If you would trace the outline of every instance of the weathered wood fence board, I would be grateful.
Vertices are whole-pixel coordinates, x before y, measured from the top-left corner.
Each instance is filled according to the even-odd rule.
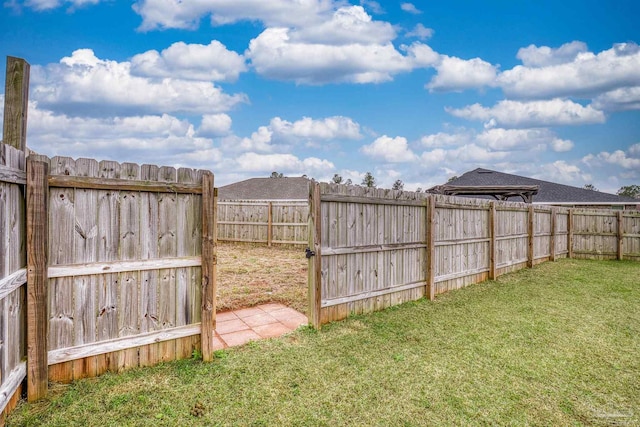
[[[402,302],[427,296],[432,299],[435,295],[476,283],[543,262],[573,255],[586,258],[640,259],[640,213],[603,211],[589,211],[418,193],[413,193],[320,183],[313,183],[310,200],[311,211],[310,226],[313,232],[309,243],[314,252],[310,259],[311,321],[316,326],[354,314],[376,311]]]
[[[309,205],[307,200],[219,200],[218,205],[218,227],[217,236],[220,241],[265,243],[270,246],[274,244],[296,244],[307,245],[308,231],[307,225],[309,212]]]
[[[20,394],[22,383],[26,376],[26,321],[26,238],[25,197],[24,188],[21,184],[22,177],[26,180],[24,152],[0,142],[0,172],[7,172],[0,174],[0,233],[0,414],[12,408]]]

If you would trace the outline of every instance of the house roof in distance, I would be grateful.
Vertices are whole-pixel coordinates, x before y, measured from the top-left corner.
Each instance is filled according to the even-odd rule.
[[[623,205],[637,205],[640,201],[631,198],[551,182],[480,168],[476,168],[445,184],[455,186],[484,186],[488,187],[509,186],[538,186],[538,192],[533,198],[533,203],[550,204],[571,204],[594,205],[602,204]],[[512,197],[509,201],[522,201],[521,197]]]
[[[302,177],[284,177],[282,178],[253,178],[224,186],[218,189],[218,198],[222,200],[285,200],[308,199],[309,195],[309,179]]]

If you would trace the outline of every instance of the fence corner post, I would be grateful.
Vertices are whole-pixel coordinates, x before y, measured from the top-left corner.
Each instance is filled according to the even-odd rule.
[[[435,299],[435,220],[436,202],[434,193],[429,195],[426,201],[426,232],[427,246],[426,250],[427,260],[427,272],[426,295],[430,301]]]
[[[273,204],[270,200],[268,203],[268,216],[267,241],[269,247],[273,246],[272,245],[273,237]]]
[[[210,172],[205,172],[202,177],[202,291],[201,338],[202,360],[206,362],[213,360],[213,341],[215,333],[216,323],[216,266],[217,262],[216,233],[216,218],[217,212],[216,208],[217,190],[214,186],[214,175]]]
[[[550,261],[555,262],[556,260],[556,219],[557,211],[556,207],[551,207],[550,226]]]
[[[489,246],[489,280],[496,280],[496,210],[495,201],[490,201],[489,220],[489,239],[490,237]]]
[[[309,251],[307,256],[309,259],[308,277],[309,289],[309,313],[310,317],[309,322],[314,329],[320,329],[321,325],[322,277],[321,240],[322,231],[321,204],[321,195],[320,186],[318,182],[311,180],[309,187],[309,221],[308,225],[309,241]]]
[[[27,162],[27,307],[27,393],[28,401],[33,402],[46,396],[48,383],[48,277],[47,273],[48,253],[48,166],[46,162],[33,160],[29,158]]]
[[[568,258],[571,259],[573,258],[573,242],[574,238],[573,234],[574,226],[573,222],[574,210],[573,208],[569,208],[568,221],[567,227],[568,229],[568,238],[567,236],[568,242],[567,241],[568,251]]]
[[[19,150],[24,152],[26,148],[27,119],[29,86],[30,65],[23,59],[10,56],[7,56],[6,65],[4,108],[3,142]]]
[[[534,264],[534,222],[535,212],[533,204],[530,204],[528,211],[528,246],[527,267],[532,268]]]

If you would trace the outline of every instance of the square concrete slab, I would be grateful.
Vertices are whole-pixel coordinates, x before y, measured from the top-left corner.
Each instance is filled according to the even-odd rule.
[[[242,318],[256,315],[265,313],[259,306],[257,307],[248,308],[237,310],[233,312],[240,318]]]
[[[235,346],[239,346],[245,344],[250,341],[262,339],[260,338],[262,337],[252,330],[248,329],[249,330],[244,330],[230,333],[226,334],[221,334],[220,336],[225,343],[230,347]]]
[[[216,313],[216,320],[219,322],[236,319],[238,319],[238,316],[232,311],[228,311],[226,312],[220,313]]]
[[[271,323],[273,324],[264,325],[255,327],[253,330],[263,338],[271,338],[278,337],[293,330],[284,325],[280,323]]]
[[[251,328],[248,325],[240,319],[236,318],[231,320],[223,321],[222,322],[216,321],[216,332],[221,335],[224,334],[243,330],[247,330]]]
[[[245,317],[242,320],[249,326],[253,328],[258,326],[275,323],[279,321],[269,314],[264,312],[262,313],[251,316]]]
[[[221,313],[216,315],[216,336],[214,340],[214,349],[243,345],[250,341],[255,340],[278,337],[308,323],[307,317],[293,309],[277,303],[271,303],[254,307]]]

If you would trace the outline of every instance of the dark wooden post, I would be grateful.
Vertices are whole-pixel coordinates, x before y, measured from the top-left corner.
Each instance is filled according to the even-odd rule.
[[[6,63],[6,71],[4,109],[3,142],[20,150],[25,152],[26,144],[27,118],[28,104],[29,80],[30,66],[24,59],[8,56]]]
[[[427,246],[426,250],[427,260],[427,278],[426,295],[430,300],[434,300],[435,296],[435,218],[436,202],[434,194],[430,194],[427,199],[426,212],[426,232]]]
[[[489,211],[489,239],[490,237],[489,246],[489,280],[496,280],[496,211],[495,202],[491,200]]]
[[[320,185],[315,181],[311,181],[309,188],[309,221],[308,225],[309,239],[309,248],[307,248],[308,267],[309,299],[309,324],[318,330],[321,326],[322,276],[321,240],[322,232],[322,223],[321,196]]]
[[[550,223],[550,229],[551,233],[550,238],[550,261],[556,261],[556,219],[557,209],[554,207],[551,208]]]
[[[623,246],[624,236],[624,220],[623,211],[618,211],[617,214],[617,260],[623,260],[624,256],[624,250]]]
[[[48,253],[48,163],[29,159],[27,163],[27,308],[27,397],[30,402],[45,397],[47,393],[48,375],[48,280],[47,272]]]
[[[572,207],[569,210],[567,229],[568,227],[568,238],[567,236],[568,241],[567,246],[568,244],[568,257],[569,259],[573,258],[573,231],[574,227],[573,222],[573,215],[574,211]]]
[[[217,262],[216,233],[216,201],[217,192],[214,186],[214,177],[212,173],[206,171],[202,178],[202,303],[201,326],[201,344],[203,361],[211,361],[213,358],[213,340],[215,332],[216,322],[216,266]]]
[[[535,211],[533,205],[529,205],[528,214],[528,249],[527,266],[532,269],[534,262],[534,242],[535,234],[534,223]]]
[[[273,204],[272,202],[268,202],[268,221],[267,238],[268,246],[270,247],[272,246],[273,234],[273,218],[272,214],[273,208]]]

